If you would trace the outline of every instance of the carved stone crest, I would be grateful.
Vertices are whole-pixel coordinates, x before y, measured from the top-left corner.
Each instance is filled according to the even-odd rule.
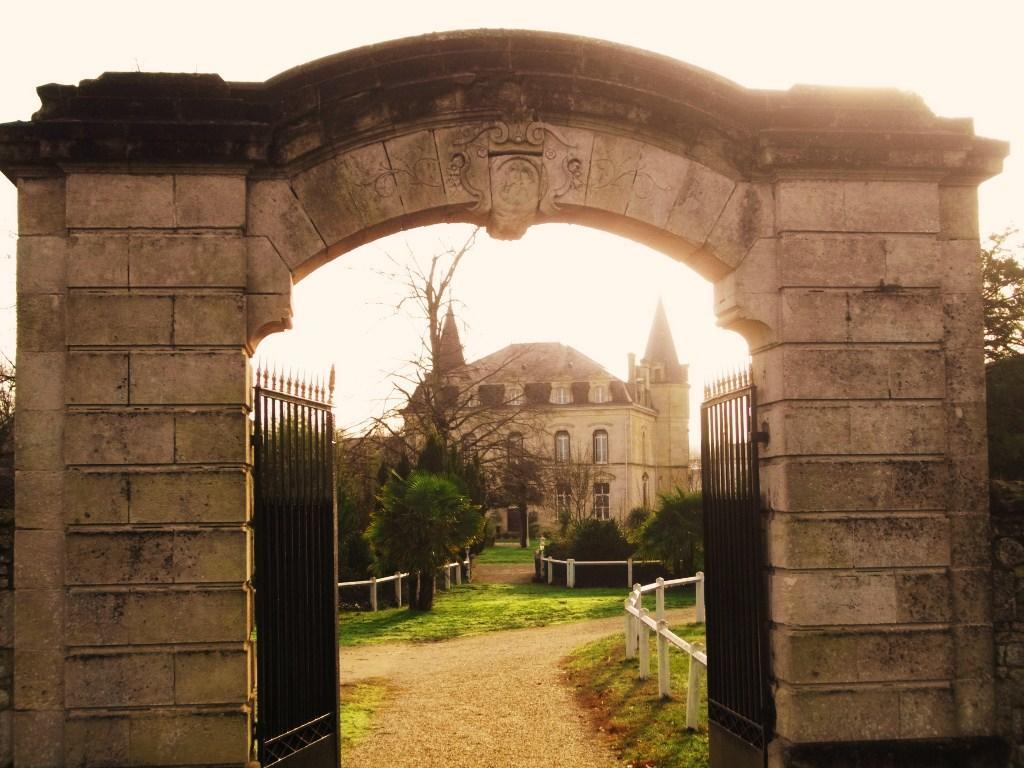
[[[477,200],[472,210],[489,214],[487,228],[489,234],[497,239],[519,239],[540,214],[552,214],[558,210],[558,199],[581,184],[583,162],[575,153],[576,147],[563,139],[551,127],[536,121],[495,121],[468,131],[462,139],[453,143],[447,162],[448,183],[463,189]]]

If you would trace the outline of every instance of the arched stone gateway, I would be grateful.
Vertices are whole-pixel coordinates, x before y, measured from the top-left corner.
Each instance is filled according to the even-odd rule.
[[[759,469],[769,532],[771,647],[776,712],[775,766],[968,765],[997,765],[999,758],[994,698],[976,185],[1000,170],[1006,144],[974,137],[970,121],[936,118],[917,97],[896,91],[796,87],[786,92],[752,91],[673,60],[606,43],[547,33],[478,31],[427,36],[356,50],[300,67],[261,84],[225,83],[217,75],[111,74],[73,86],[44,85],[33,121],[0,126],[0,168],[19,188],[17,485],[14,626],[14,754],[19,765],[243,765],[249,756],[251,703],[247,514],[250,481],[248,356],[261,337],[289,324],[291,284],[330,259],[388,232],[443,221],[481,222],[496,237],[519,237],[533,222],[575,222],[627,235],[686,262],[715,283],[718,320],[750,340],[761,413],[771,436]]]

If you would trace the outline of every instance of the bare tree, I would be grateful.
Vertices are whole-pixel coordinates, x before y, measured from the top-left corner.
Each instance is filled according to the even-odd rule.
[[[4,443],[13,427],[15,398],[15,365],[5,356],[0,355],[0,444]]]
[[[564,458],[554,457],[547,463],[546,482],[546,496],[556,511],[560,525],[564,529],[591,516],[593,509],[593,487],[595,479],[595,466],[589,451],[581,451],[577,449]]]

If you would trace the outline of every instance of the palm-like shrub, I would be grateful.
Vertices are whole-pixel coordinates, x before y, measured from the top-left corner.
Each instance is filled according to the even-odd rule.
[[[676,576],[690,576],[703,568],[703,522],[702,499],[700,492],[689,493],[677,488],[674,492],[660,494],[655,512],[643,525],[637,536],[640,554],[645,558],[661,560]]]

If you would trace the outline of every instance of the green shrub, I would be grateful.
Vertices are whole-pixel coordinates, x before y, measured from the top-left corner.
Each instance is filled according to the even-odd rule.
[[[986,367],[986,377],[990,476],[1006,480],[1024,480],[1024,399],[1020,396],[1024,390],[1024,356],[1003,359]]]
[[[578,560],[624,560],[632,556],[634,547],[627,539],[622,529],[616,521],[590,518],[575,523],[570,529],[569,556]]]
[[[657,509],[638,532],[639,552],[644,558],[661,560],[676,576],[689,576],[703,569],[703,519],[702,498],[699,492],[685,492],[679,488],[672,492],[660,495]]]

